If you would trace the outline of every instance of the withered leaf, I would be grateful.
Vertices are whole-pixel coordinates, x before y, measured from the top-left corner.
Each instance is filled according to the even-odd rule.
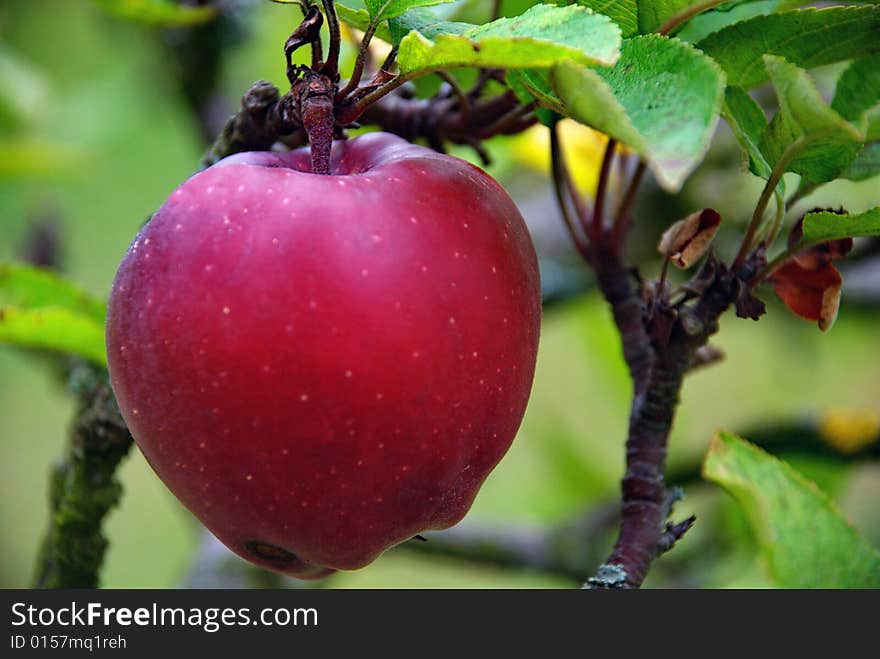
[[[740,280],[735,305],[737,317],[747,319],[758,320],[766,311],[766,306],[764,302],[753,296],[751,290],[744,282]]]
[[[836,318],[839,306],[842,277],[839,272],[830,261],[816,268],[806,268],[794,259],[779,268],[769,278],[777,295],[792,312],[806,319],[816,321],[821,331],[826,331],[831,328]]]
[[[705,253],[709,247],[721,221],[721,215],[713,209],[705,209],[692,214],[670,226],[662,236],[658,248],[659,252],[670,259],[677,267],[684,269],[689,267]]]

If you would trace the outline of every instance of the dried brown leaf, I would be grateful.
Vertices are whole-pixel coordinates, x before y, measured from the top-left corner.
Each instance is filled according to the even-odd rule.
[[[694,213],[676,222],[662,235],[658,248],[659,252],[664,256],[668,257],[673,264],[682,269],[688,268],[702,256],[708,249],[721,221],[721,215],[713,209],[705,209]]]
[[[842,277],[833,264],[827,262],[817,268],[806,268],[793,259],[776,270],[771,277],[770,281],[777,295],[792,312],[806,319],[816,321],[821,331],[830,329],[836,318],[839,306]]]

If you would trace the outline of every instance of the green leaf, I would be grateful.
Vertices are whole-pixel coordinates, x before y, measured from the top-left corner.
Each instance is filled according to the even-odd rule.
[[[854,181],[861,181],[869,179],[880,174],[880,141],[875,141],[866,144],[850,164],[839,177]]]
[[[731,434],[719,432],[713,440],[703,467],[703,477],[720,485],[731,494],[747,514],[774,581],[778,586],[788,588],[880,588],[880,553],[849,524],[832,500],[812,482],[783,462],[751,444]]]
[[[625,143],[645,157],[661,185],[667,190],[676,191],[705,155],[716,124],[724,92],[724,75],[712,60],[684,42],[657,35],[646,35],[623,41],[620,59],[614,67],[606,69],[591,69],[565,63],[554,68],[549,75],[552,85],[571,117]]]
[[[92,0],[95,4],[107,13],[117,17],[153,27],[186,27],[205,23],[215,18],[217,13],[216,8],[209,6],[182,6],[171,0]]]
[[[721,116],[727,121],[745,154],[749,170],[754,174],[768,181],[772,173],[772,166],[765,157],[760,146],[761,137],[767,129],[768,123],[763,111],[755,100],[744,89],[734,86],[728,86],[725,93],[725,101],[721,111]],[[784,179],[780,178],[776,188],[777,202],[785,197],[785,184]]]
[[[683,28],[676,33],[677,37],[692,43],[697,43],[709,35],[733,24],[759,15],[772,13],[778,9],[779,0],[733,0],[696,16],[685,24]]]
[[[525,92],[530,98],[522,97],[525,101],[536,100],[546,108],[560,114],[567,114],[567,109],[560,99],[554,93],[550,80],[550,69],[521,69],[508,72],[508,80],[516,94]]]
[[[31,348],[51,350],[57,352],[77,355],[100,365],[106,366],[106,357],[103,326],[89,319],[62,308],[49,308],[30,310],[13,307],[0,307],[0,342]]]
[[[760,150],[775,168],[782,159],[786,171],[795,172],[812,183],[818,184],[837,178],[855,158],[861,148],[864,137],[859,131],[825,103],[810,76],[803,70],[776,56],[764,55],[765,64],[779,100],[779,110],[766,131],[760,145]]]
[[[811,245],[833,240],[850,237],[880,236],[880,207],[875,207],[863,213],[842,215],[830,212],[820,212],[810,213],[805,216],[803,224],[803,234],[800,244]]]
[[[48,349],[78,355],[100,364],[106,364],[104,337],[105,304],[53,273],[26,264],[0,264],[0,341],[26,347]]]
[[[734,86],[728,86],[725,93],[725,100],[721,112],[722,117],[726,120],[746,155],[750,171],[755,174],[765,179],[769,179],[772,169],[760,149],[759,145],[761,138],[768,124],[765,114],[756,101],[742,88]]]
[[[880,102],[880,53],[853,61],[838,79],[834,98],[831,107],[845,119],[862,128],[867,133],[867,139],[879,139],[880,135],[872,135],[871,122],[873,111],[878,109]],[[875,129],[880,133],[880,118],[875,123],[879,126]]]
[[[648,33],[655,32],[671,18],[692,5],[698,4],[701,0],[639,0],[638,5],[638,15],[639,29],[641,33]]]
[[[561,61],[569,60],[585,64],[612,65],[619,55],[620,29],[607,17],[574,5],[560,8],[550,5],[540,4],[533,6],[519,17],[499,19],[481,26],[474,26],[457,34],[439,34],[432,37],[420,32],[411,32],[400,41],[398,60],[401,73],[406,75],[419,71],[431,71],[455,67],[536,68],[549,67]]]
[[[375,18],[379,16],[384,20],[394,18],[412,9],[422,7],[432,6],[447,3],[455,0],[364,0],[364,3],[371,17]]]
[[[429,39],[445,34],[451,34],[455,35],[464,33],[474,28],[473,24],[447,21],[439,17],[432,11],[428,9],[415,9],[388,21],[389,31],[389,41],[397,46],[404,37],[414,30]]]
[[[577,4],[591,9],[598,14],[603,14],[609,17],[620,27],[623,37],[628,37],[637,34],[639,30],[639,0],[577,0]]]
[[[13,263],[0,263],[0,305],[12,305],[29,308],[52,306],[65,308],[103,323],[106,315],[106,304],[53,272],[25,264]]]
[[[698,43],[698,47],[713,58],[727,72],[728,83],[749,89],[761,84],[769,78],[762,59],[763,54],[779,55],[797,66],[810,68],[880,52],[880,6],[842,7],[837,6],[819,9],[811,8],[760,16],[734,24],[710,35]]]

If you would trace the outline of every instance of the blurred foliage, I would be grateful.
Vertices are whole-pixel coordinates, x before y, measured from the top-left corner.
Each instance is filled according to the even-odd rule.
[[[14,259],[28,231],[28,215],[49,203],[59,210],[68,275],[96,296],[105,297],[120,257],[140,226],[176,185],[194,171],[203,147],[199,124],[169,71],[166,44],[160,33],[107,15],[89,0],[32,0],[0,5],[0,260]],[[526,418],[513,447],[481,491],[469,519],[554,524],[617,497],[630,388],[616,333],[603,301],[592,295],[554,307],[545,314],[536,381]],[[717,427],[741,430],[770,419],[798,418],[827,410],[828,437],[841,438],[841,447],[880,409],[880,345],[877,341],[878,309],[848,307],[844,288],[843,308],[833,331],[825,337],[772,302],[760,325],[726,316],[717,343],[728,354],[725,362],[688,376],[671,444],[670,468],[699,464]],[[40,357],[4,345],[0,349],[0,525],[16,531],[0,538],[0,586],[27,586],[47,516],[49,467],[60,453],[74,405]],[[181,584],[199,545],[200,528],[154,475],[136,451],[118,473],[126,489],[121,507],[111,514],[107,530],[111,543],[102,583],[110,587],[172,587]],[[760,561],[757,543],[743,511],[714,485],[690,484],[676,515],[698,514],[698,523],[675,550],[660,560],[646,585],[726,587],[773,585]],[[726,216],[716,243],[725,251],[751,212],[762,182],[739,168],[739,154],[728,128],[722,128],[706,161],[686,183],[682,195],[671,197],[650,184],[639,203],[633,255],[647,260],[647,274],[655,274],[656,242],[665,226],[696,208],[715,207]],[[564,580],[538,574],[485,568],[393,550],[367,569],[332,577],[330,587],[548,587],[568,585]],[[539,130],[488,144],[495,161],[490,171],[506,185],[521,207],[548,262],[570,257],[546,178],[546,157],[535,145],[544,139]],[[231,112],[252,80],[286,81],[279,51],[300,11],[260,1],[243,13],[249,37],[226,51],[216,87],[222,107]],[[880,543],[880,465],[829,461],[787,447],[785,459],[835,497],[845,514],[873,544]],[[858,213],[877,203],[876,179],[862,182],[839,181],[821,188],[803,202],[803,208],[846,204],[849,211]],[[599,158],[603,138],[585,132],[569,148],[579,182],[588,192],[595,184],[588,161]],[[460,10],[450,20],[484,21],[487,3],[472,0],[440,7]],[[819,89],[828,99],[835,72],[819,72]],[[504,3],[504,14],[520,13],[530,2],[519,0]],[[851,417],[829,416],[841,408],[858,411]],[[6,152],[3,144],[31,147]],[[353,48],[347,43],[343,54],[351,62]]]
[[[827,495],[789,466],[734,435],[721,432],[714,437],[703,470],[707,478],[720,484],[736,498],[747,512],[776,584],[783,587],[812,588],[880,588],[880,554],[844,518],[834,503]]]

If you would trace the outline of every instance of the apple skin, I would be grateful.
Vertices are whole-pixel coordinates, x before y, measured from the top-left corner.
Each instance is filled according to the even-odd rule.
[[[540,326],[539,278],[535,253],[524,223],[512,200],[492,178],[468,163],[380,132],[333,144],[331,176],[312,175],[306,148],[287,153],[253,152],[234,155],[184,181],[136,237],[120,265],[110,296],[106,336],[111,382],[125,420],[145,458],[168,488],[231,550],[262,567],[308,579],[365,566],[386,549],[425,530],[448,528],[465,516],[481,484],[508,449],[522,420],[533,380]]]

